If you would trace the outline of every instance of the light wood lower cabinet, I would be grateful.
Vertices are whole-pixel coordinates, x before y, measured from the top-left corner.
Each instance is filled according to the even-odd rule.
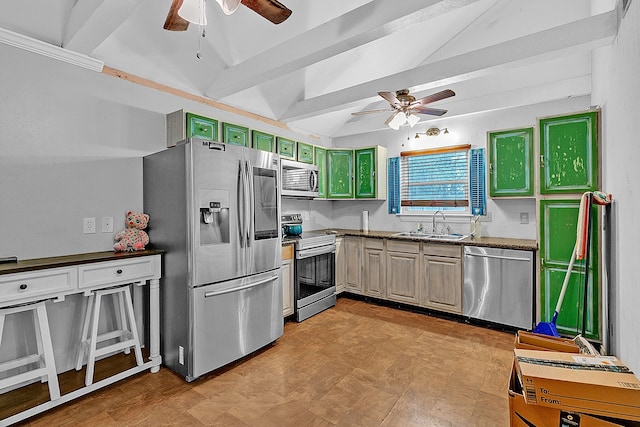
[[[343,241],[343,237],[336,237],[336,251],[335,268],[336,294],[340,294],[345,290],[346,274],[346,265],[344,245]]]
[[[345,290],[351,292],[359,294],[363,293],[361,278],[362,261],[361,250],[361,238],[349,236],[345,236],[343,242],[345,253]]]
[[[389,239],[387,242],[386,261],[387,265],[387,299],[408,304],[419,305],[420,301],[420,244],[416,242],[397,242]]]
[[[281,271],[283,295],[283,316],[285,317],[294,314],[294,272],[293,259],[294,245],[287,245],[282,248],[282,264]]]
[[[423,249],[424,255],[423,270],[422,305],[428,308],[460,314],[462,311],[462,271],[461,246],[429,244],[425,243]]]
[[[363,284],[362,288],[365,295],[380,298],[385,298],[386,294],[386,270],[384,244],[384,240],[380,239],[363,239],[363,254],[364,258],[363,267]]]

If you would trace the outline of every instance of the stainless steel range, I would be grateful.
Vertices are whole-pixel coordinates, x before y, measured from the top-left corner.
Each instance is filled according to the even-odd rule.
[[[336,248],[335,235],[316,231],[297,233],[302,228],[293,226],[302,224],[302,216],[298,214],[288,214],[281,217],[281,222],[285,230],[290,229],[295,231],[296,235],[287,235],[284,240],[295,241],[295,262],[294,269],[295,273],[294,290],[296,321],[300,322],[322,311],[335,305],[336,301],[335,270],[335,254]]]

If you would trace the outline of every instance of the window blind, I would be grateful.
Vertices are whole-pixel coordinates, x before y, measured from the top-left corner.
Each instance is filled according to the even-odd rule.
[[[470,144],[437,149],[405,152],[401,153],[400,177],[401,197],[401,206],[416,210],[426,207],[448,207],[453,208],[469,206],[469,154]]]
[[[388,158],[388,179],[387,183],[388,187],[388,214],[400,214],[400,162],[398,157]]]
[[[471,213],[474,215],[485,215],[486,205],[485,163],[484,154],[484,149],[471,149],[470,171]]]

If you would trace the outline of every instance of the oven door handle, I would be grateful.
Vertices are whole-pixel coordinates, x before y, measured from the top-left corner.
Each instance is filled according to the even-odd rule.
[[[296,259],[303,259],[308,258],[333,252],[335,253],[336,249],[335,243],[330,245],[325,245],[320,247],[307,249],[298,251],[296,251]]]

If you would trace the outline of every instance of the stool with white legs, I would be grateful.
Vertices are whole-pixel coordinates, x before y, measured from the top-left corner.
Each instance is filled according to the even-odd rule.
[[[81,370],[85,353],[88,353],[85,385],[88,386],[92,384],[96,358],[116,351],[121,350],[128,354],[133,346],[138,367],[144,363],[142,356],[141,347],[137,329],[129,285],[93,291],[89,297],[83,326],[82,339],[76,365],[76,370]],[[102,297],[111,295],[116,301],[120,312],[115,314],[119,324],[118,329],[98,335],[98,329]],[[98,348],[100,342],[117,340],[118,341]],[[92,330],[89,336],[89,326]]]
[[[45,301],[35,301],[35,302],[0,308],[0,346],[2,338],[6,316],[23,312],[32,312],[36,339],[37,353],[0,363],[0,372],[6,372],[36,364],[36,368],[9,376],[0,381],[0,389],[6,388],[32,380],[37,379],[48,383],[50,397],[52,401],[60,398],[60,392],[48,320]]]

